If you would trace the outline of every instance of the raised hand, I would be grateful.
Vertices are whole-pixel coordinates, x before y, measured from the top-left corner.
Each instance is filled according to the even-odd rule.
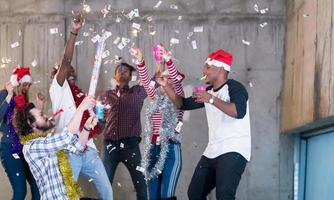
[[[134,58],[137,63],[141,63],[143,60],[143,56],[142,52],[139,48],[135,47],[133,47],[130,49],[130,53]]]
[[[83,111],[93,108],[96,104],[96,100],[91,96],[86,96],[82,102],[79,106],[78,109],[81,109],[79,110]]]
[[[45,96],[41,93],[39,91],[36,95],[36,107],[40,109],[41,110],[43,110],[45,100]]]
[[[10,83],[12,82],[7,82],[5,85],[5,89],[7,90],[8,96],[13,96],[14,88],[14,86]]]
[[[75,15],[72,21],[71,28],[72,28],[72,32],[77,33],[78,33],[78,32],[81,28],[83,24],[84,19],[83,18],[81,14],[80,14],[76,16]]]

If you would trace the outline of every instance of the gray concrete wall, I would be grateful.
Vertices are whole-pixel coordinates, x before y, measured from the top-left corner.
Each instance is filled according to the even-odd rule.
[[[250,98],[250,104],[252,135],[252,160],[248,164],[237,193],[237,199],[254,200],[281,200],[292,199],[293,166],[292,159],[292,139],[279,133],[281,102],[280,96],[282,85],[283,53],[285,29],[285,0],[263,0],[259,1],[251,0],[164,0],[159,9],[152,9],[157,1],[149,0],[125,0],[99,1],[87,0],[86,3],[92,7],[91,13],[86,14],[86,23],[81,33],[92,28],[93,32],[101,33],[102,28],[112,32],[112,37],[107,43],[107,48],[111,54],[108,59],[112,59],[116,55],[122,56],[125,60],[130,61],[128,47],[121,51],[111,42],[118,36],[132,38],[134,42],[144,49],[145,57],[150,68],[150,74],[154,72],[151,50],[152,44],[163,43],[167,45],[172,37],[180,39],[180,44],[176,45],[171,48],[177,61],[177,67],[187,75],[184,84],[186,92],[190,96],[196,77],[200,76],[204,61],[209,53],[219,48],[223,48],[229,51],[234,55],[235,61],[233,65],[231,77],[240,81],[247,87]],[[7,81],[12,67],[17,64],[29,65],[36,56],[39,65],[32,69],[33,76],[42,81],[30,92],[33,94],[40,90],[46,94],[50,83],[49,75],[51,68],[60,58],[72,10],[77,11],[82,9],[81,1],[73,0],[66,1],[56,0],[0,0],[0,57],[13,57],[17,61],[0,69],[0,85]],[[181,199],[187,199],[187,188],[196,165],[207,143],[207,128],[205,110],[197,110],[186,114],[185,123],[183,127],[183,140],[182,144],[183,158],[183,168],[177,190],[177,196]],[[76,48],[75,64],[78,75],[78,85],[84,89],[88,89],[91,70],[95,52],[94,44],[90,41],[91,36],[87,37],[80,35],[77,39],[84,42]],[[119,165],[113,187],[116,199],[135,199],[134,191],[129,174],[123,165]],[[139,8],[141,18],[133,20],[142,25],[143,31],[139,33],[138,38],[131,37],[131,22],[123,17],[121,23],[115,23],[116,15],[120,16],[123,9],[126,13],[135,8]],[[104,65],[102,69],[101,80],[98,87],[98,93],[110,87],[110,79],[113,75],[114,65]],[[11,190],[2,168],[0,166],[0,180],[5,183],[0,188],[0,199],[10,199]],[[100,11],[107,4],[112,4],[112,16],[104,19]],[[204,33],[194,33],[191,40],[187,40],[188,33],[193,31],[194,26],[204,26]],[[94,190],[87,181],[82,180],[87,196],[95,196]],[[268,7],[269,11],[263,15],[255,12],[253,6],[257,3],[261,10]],[[56,26],[63,35],[50,35],[48,30]],[[10,49],[10,44],[16,40],[20,40],[23,44],[15,49]],[[148,35],[148,25],[154,26],[157,32],[155,36]],[[199,49],[194,50],[191,45],[192,40],[196,40]],[[153,22],[147,22],[143,16],[153,16]],[[171,4],[178,4],[179,10],[170,9]],[[251,42],[249,46],[243,44],[242,39]],[[102,149],[100,137],[97,141],[98,147]],[[263,28],[258,25],[265,22],[269,24]],[[17,36],[19,29],[23,36]],[[213,192],[209,199],[215,199]],[[182,20],[176,20],[181,14]]]

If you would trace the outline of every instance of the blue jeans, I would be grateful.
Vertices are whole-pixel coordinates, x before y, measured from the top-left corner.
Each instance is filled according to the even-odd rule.
[[[179,178],[182,166],[181,144],[171,142],[168,146],[169,150],[165,162],[164,167],[161,174],[157,177],[148,181],[149,194],[150,200],[155,200],[166,199],[174,197],[177,183]],[[160,154],[160,145],[154,145],[150,152],[150,169],[154,166],[157,161]]]
[[[13,195],[12,200],[24,200],[27,192],[26,181],[28,181],[30,185],[32,197],[33,200],[39,200],[40,196],[38,188],[35,180],[32,174],[31,173],[28,165],[24,159],[23,155],[20,155],[20,159],[15,159],[12,154],[11,149],[11,143],[1,143],[1,161],[13,190]]]
[[[104,166],[96,150],[96,149],[90,147],[83,153],[69,153],[69,160],[72,168],[72,172],[75,180],[78,180],[80,173],[88,179],[92,179],[92,183],[93,183],[96,189],[100,199],[107,200],[113,200],[113,195],[112,188],[110,183]]]

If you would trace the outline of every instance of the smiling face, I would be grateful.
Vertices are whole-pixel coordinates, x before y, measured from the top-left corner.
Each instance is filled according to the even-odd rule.
[[[207,64],[206,63],[203,70],[203,74],[207,76],[206,77],[205,81],[209,84],[213,84],[222,76],[227,76],[228,74],[228,73],[225,69],[221,67],[217,67],[211,66]]]
[[[121,63],[123,64],[118,65],[115,70],[115,79],[117,84],[119,85],[121,83],[129,84],[129,83],[131,80],[133,68],[127,64]]]
[[[30,125],[33,126],[31,127],[42,131],[46,131],[54,127],[54,126],[50,120],[46,117],[42,111],[35,107],[36,108],[32,108],[29,112],[32,117],[30,119]]]

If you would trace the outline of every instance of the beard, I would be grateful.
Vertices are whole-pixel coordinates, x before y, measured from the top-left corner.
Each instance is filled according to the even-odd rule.
[[[50,130],[55,127],[54,126],[53,124],[48,124],[50,125],[36,126],[37,129],[42,131],[45,132]]]

